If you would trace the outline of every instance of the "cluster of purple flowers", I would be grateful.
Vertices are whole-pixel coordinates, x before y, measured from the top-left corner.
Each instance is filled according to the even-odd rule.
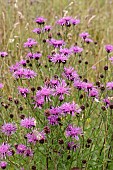
[[[60,19],[56,22],[58,25],[65,26],[77,25],[81,22],[80,21],[79,19],[75,19],[69,16],[65,16],[67,17],[64,17]]]
[[[18,87],[19,92],[23,97],[27,97],[28,92],[29,94],[29,89],[28,88]]]
[[[36,77],[37,73],[36,73],[32,70],[20,67],[21,68],[19,68],[15,71],[14,71],[13,75],[16,79],[23,78],[29,79],[32,78]]]
[[[69,80],[71,81],[78,80],[80,79],[78,74],[77,73],[74,69],[75,68],[69,67],[70,68],[64,67],[64,69],[63,76],[64,76]]]
[[[0,52],[0,56],[3,58],[9,55],[8,54],[7,52],[6,52]]]
[[[29,39],[28,37],[27,42],[24,43],[24,47],[32,48],[32,47],[37,45],[37,43],[34,39],[30,38]]]
[[[16,148],[16,153],[20,155],[24,155],[26,158],[26,156],[29,157],[27,156],[32,157],[33,156],[33,152],[30,147],[29,149],[26,145],[22,144],[18,144],[14,147]]]
[[[26,57],[28,59],[35,59],[37,60],[43,55],[39,52],[33,53],[29,52]]]
[[[11,123],[5,123],[1,128],[2,133],[3,133],[8,136],[9,136],[16,132],[17,129],[15,124]]]
[[[50,32],[52,30],[52,26],[48,25],[47,25],[42,28],[37,28],[33,29],[33,32],[37,34],[40,34],[46,32]]]
[[[83,133],[81,128],[80,127],[76,127],[70,124],[71,125],[68,125],[67,129],[66,127],[66,132],[65,132],[67,137],[76,138],[74,139],[79,140],[79,135],[82,135]]]

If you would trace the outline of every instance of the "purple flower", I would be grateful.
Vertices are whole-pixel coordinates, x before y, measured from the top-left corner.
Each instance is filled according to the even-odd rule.
[[[84,89],[84,85],[83,84],[85,83],[79,80],[75,80],[74,83],[74,87],[75,87],[80,90],[83,89]]]
[[[110,57],[109,59],[113,65],[113,57]]]
[[[37,17],[35,20],[36,23],[40,25],[46,24],[45,23],[46,19],[42,17]]]
[[[43,55],[39,52],[35,52],[37,53],[33,53],[33,58],[37,60]]]
[[[82,112],[81,111],[80,107],[76,104],[73,102],[71,103],[65,103],[60,106],[60,111],[61,115],[72,114],[70,115],[75,116],[75,112],[78,113]]]
[[[77,25],[81,22],[79,21],[81,20],[77,19],[72,18],[71,21],[71,22],[73,25]]]
[[[46,41],[51,45],[55,47],[53,48],[59,48],[63,46],[64,44],[65,46],[65,42],[62,40],[57,40],[52,38],[52,39]]]
[[[58,25],[65,26],[63,25],[67,26],[70,26],[71,25],[71,21],[72,17],[68,16],[67,16],[65,17],[64,17],[58,20],[57,23]]]
[[[78,46],[74,46],[70,49],[72,50],[74,54],[81,53],[83,50],[83,48],[81,48]]]
[[[8,56],[8,53],[6,52],[0,52],[0,55],[2,58]]]
[[[106,86],[108,88],[106,89],[113,90],[113,82],[108,82]]]
[[[108,44],[108,45],[105,46],[105,51],[106,49],[107,53],[109,53],[113,51],[113,45]]]
[[[40,96],[37,97],[36,95],[34,100],[36,101],[34,101],[35,107],[33,108],[38,108],[36,107],[42,108],[43,104],[44,104],[45,100],[44,96],[42,96],[38,97]]]
[[[52,116],[48,116],[48,120],[50,125],[58,125],[59,121],[58,123],[58,116],[56,115],[50,115]]]
[[[20,68],[16,70],[13,74],[13,75],[16,79],[21,78],[27,78],[28,79],[33,78],[37,75],[33,70],[27,69],[20,67]]]
[[[4,86],[1,82],[0,85],[0,89],[4,87]]]
[[[35,143],[38,141],[45,140],[45,134],[42,130],[42,132],[36,131],[38,130],[33,130],[33,132],[32,133],[28,133],[26,136],[29,143],[37,144]]]
[[[69,80],[74,81],[75,80],[79,80],[79,76],[75,70],[73,69],[75,68],[70,67],[68,68],[64,67],[64,71],[63,76],[64,76]]]
[[[85,32],[82,33],[78,35],[80,36],[80,37],[84,39],[88,38],[90,36],[89,33]]]
[[[6,143],[2,143],[2,145],[0,145],[0,158],[2,159],[6,157],[7,156],[11,156],[12,154],[12,152],[10,150],[10,145]]]
[[[70,95],[69,94],[69,90],[70,90],[68,86],[67,88],[67,85],[64,79],[63,81],[62,79],[61,83],[60,81],[58,85],[55,89],[54,95],[60,96],[59,97],[59,99],[62,100],[64,99],[64,94]]]
[[[36,28],[32,31],[37,34],[41,34],[42,31],[41,28]]]
[[[24,156],[26,156],[29,157],[27,156],[32,157],[33,155],[33,150],[32,152],[31,148],[27,148],[24,152]]]
[[[25,118],[21,120],[20,124],[21,126],[26,128],[29,129],[36,126],[36,122],[35,118],[28,117],[30,118]]]
[[[16,147],[16,153],[21,155],[22,154],[24,153],[27,147],[26,146],[22,144],[18,144]]]
[[[3,133],[8,136],[9,136],[15,133],[17,128],[16,128],[15,124],[11,123],[5,123],[1,128],[2,133]]]
[[[16,70],[23,68],[21,67],[19,62],[17,62],[17,63],[13,65],[10,67],[9,68],[11,72],[13,72],[18,71]]]
[[[89,92],[89,96],[92,97],[96,97],[97,98],[99,94],[98,90],[97,89],[93,87]]]
[[[7,166],[7,162],[3,161],[1,161],[0,164],[0,168],[5,169]]]
[[[49,25],[47,25],[43,28],[44,32],[48,32],[53,28]]]
[[[70,124],[71,125],[67,125],[69,126],[67,127],[65,132],[67,137],[71,137],[77,139],[75,140],[79,140],[79,135],[82,135],[82,129],[79,127],[74,127],[74,126]]]
[[[26,98],[28,93],[29,93],[29,89],[27,88],[18,87],[19,92],[22,96]]]
[[[73,150],[75,152],[78,147],[78,145],[73,142],[68,142],[67,147],[68,150]]]
[[[42,96],[42,97],[46,98],[50,98],[48,97],[52,94],[52,90],[48,87],[45,86],[43,87],[39,90],[36,92],[36,96],[37,98]]]
[[[26,60],[23,60],[23,59],[19,61],[19,64],[23,66],[26,66]]]
[[[27,42],[24,43],[24,47],[27,47],[32,48],[32,47],[37,45],[37,43],[34,39],[30,38],[29,39],[28,37]]]
[[[67,56],[66,56],[62,54],[54,54],[53,57],[51,57],[50,61],[54,63],[64,63],[68,60]]]
[[[89,38],[85,38],[85,42],[88,43],[92,43],[93,41],[93,40]]]
[[[61,54],[66,55],[64,56],[68,56],[72,54],[72,50],[67,48],[60,48],[60,50],[59,50]]]

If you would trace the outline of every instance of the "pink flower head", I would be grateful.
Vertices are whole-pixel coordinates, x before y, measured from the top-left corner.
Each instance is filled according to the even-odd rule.
[[[36,122],[35,118],[28,117],[30,118],[25,118],[21,120],[20,124],[21,126],[26,128],[29,129],[36,126]]]
[[[41,28],[36,28],[32,31],[37,34],[41,34],[42,31]]]
[[[29,94],[29,89],[27,88],[18,87],[19,92],[23,97],[27,97],[28,92]]]
[[[67,126],[65,133],[66,131],[66,136],[69,137],[76,138],[74,139],[79,140],[79,135],[82,135],[82,129],[79,127],[74,127],[74,126],[70,124],[69,126],[68,124],[68,128]]]
[[[72,18],[71,21],[71,22],[73,25],[77,25],[81,22],[79,21],[81,20],[77,19]]]
[[[11,156],[12,154],[12,152],[10,150],[10,145],[6,143],[2,143],[2,145],[0,145],[0,158],[2,159],[6,157],[7,156]]]
[[[52,39],[46,41],[51,45],[55,47],[53,48],[58,48],[62,47],[65,43],[64,40],[57,40],[52,38]]]
[[[4,87],[4,86],[1,82],[0,85],[0,89]]]
[[[37,17],[35,20],[36,23],[40,25],[46,24],[45,23],[46,19],[42,17]]]
[[[5,123],[1,128],[2,133],[3,133],[8,136],[13,135],[11,134],[15,133],[17,128],[16,128],[15,124],[11,123]]]
[[[81,53],[83,50],[84,49],[78,46],[74,46],[70,49],[72,50],[74,54]]]
[[[27,42],[24,43],[24,47],[27,47],[32,48],[32,47],[37,45],[37,43],[34,39],[30,38],[29,39],[28,37]]]
[[[108,88],[106,89],[113,90],[113,82],[108,82],[106,86]]]
[[[113,45],[108,44],[108,45],[105,46],[105,51],[106,49],[107,53],[109,53],[113,51]]]
[[[90,36],[89,33],[85,32],[82,33],[78,35],[80,36],[80,37],[84,39],[88,38]]]
[[[47,25],[43,28],[44,32],[48,32],[53,28],[49,25]]]
[[[8,53],[6,52],[0,52],[0,55],[2,58],[8,56]]]
[[[1,161],[0,164],[0,168],[5,169],[7,166],[7,162],[3,161]]]
[[[62,54],[54,54],[53,57],[51,57],[50,61],[54,63],[66,63],[66,62],[68,59],[68,57]]]

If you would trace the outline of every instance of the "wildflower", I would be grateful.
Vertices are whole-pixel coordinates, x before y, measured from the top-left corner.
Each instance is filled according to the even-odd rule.
[[[64,63],[68,60],[67,56],[60,54],[54,54],[52,58],[49,60],[52,61],[54,63]]]
[[[18,87],[19,93],[25,98],[26,98],[28,93],[29,93],[29,89],[27,88]]]
[[[33,53],[33,58],[37,60],[43,55],[39,52],[35,52],[37,53]]]
[[[83,50],[83,48],[81,48],[78,46],[74,46],[70,49],[72,50],[74,54],[81,53]]]
[[[92,97],[96,97],[97,98],[99,94],[98,90],[97,89],[93,87],[89,92],[89,96]]]
[[[4,86],[1,82],[0,84],[0,88],[1,90]]]
[[[66,136],[69,137],[76,138],[74,139],[79,140],[79,136],[77,135],[82,135],[82,129],[78,127],[74,127],[74,126],[70,124],[70,126],[69,124],[67,128],[66,129]]]
[[[2,143],[2,145],[0,145],[0,158],[2,159],[6,157],[7,156],[11,156],[12,154],[12,152],[10,150],[10,145],[6,143]]]
[[[49,115],[51,116],[47,116],[49,117],[47,118],[49,122],[50,125],[58,125],[59,121],[58,123],[58,116],[56,115]]]
[[[60,81],[58,85],[55,89],[54,95],[58,95],[60,100],[63,100],[64,98],[64,94],[70,95],[69,94],[69,90],[70,90],[68,86],[67,88],[67,85],[64,79],[63,81],[62,79],[61,83]]]
[[[113,57],[110,57],[109,59],[113,65]]]
[[[93,40],[89,38],[85,38],[85,42],[88,43],[92,43],[93,41]]]
[[[64,17],[58,20],[57,23],[58,25],[65,26],[63,25],[67,26],[70,26],[71,25],[71,21],[72,17],[68,16],[67,16],[65,17]]]
[[[53,48],[59,48],[63,46],[64,44],[65,46],[65,42],[62,40],[57,40],[52,38],[52,39],[46,41],[51,45],[55,47]]]
[[[21,126],[26,128],[29,129],[36,126],[36,122],[35,118],[28,117],[30,118],[25,118],[21,120],[20,124]]]
[[[108,82],[106,86],[108,88],[106,89],[113,90],[113,82]]]
[[[73,150],[75,152],[78,147],[78,145],[73,142],[68,142],[67,147],[68,150]]]
[[[0,52],[0,55],[2,58],[8,56],[8,53],[6,52]]]
[[[21,155],[22,154],[24,153],[27,147],[26,146],[22,144],[18,144],[17,146],[16,144],[16,153]]]
[[[85,32],[82,33],[78,35],[85,40],[86,38],[90,36],[89,33]]]
[[[13,73],[13,75],[16,79],[21,78],[27,78],[28,79],[33,78],[37,75],[33,70],[27,69],[21,67]]]
[[[44,25],[46,20],[45,18],[41,17],[37,17],[35,20],[36,23],[40,25]]]
[[[0,164],[0,168],[5,169],[7,166],[7,162],[3,161],[1,161]]]
[[[113,45],[108,44],[108,45],[105,46],[105,51],[106,49],[107,53],[109,53],[113,51]]]
[[[49,25],[47,25],[43,28],[44,32],[48,32],[53,28]]]
[[[21,67],[19,62],[17,62],[17,63],[9,67],[10,71],[11,72],[13,72],[18,71],[16,70],[23,68]]]
[[[23,66],[26,66],[26,62],[27,64],[26,60],[23,60],[23,59],[19,61],[19,64]]]
[[[59,51],[60,51],[60,53],[66,56],[68,56],[72,54],[72,50],[67,48],[63,48],[61,47]]]
[[[72,18],[71,20],[71,24],[76,25],[77,25],[81,22],[79,21],[81,20],[77,19]]]
[[[15,124],[11,123],[5,123],[1,128],[2,133],[3,133],[8,136],[13,135],[11,134],[15,133],[17,128],[16,128]]]
[[[79,76],[75,70],[74,72],[74,68],[70,67],[68,67],[70,68],[64,67],[64,71],[63,76],[64,76],[69,80],[74,81],[75,80],[79,80]]]
[[[78,113],[82,112],[81,111],[81,108],[76,104],[74,102],[70,103],[66,103],[68,102],[65,103],[60,106],[60,111],[61,115],[72,114],[70,115],[75,116],[75,112]]]
[[[34,33],[41,34],[42,31],[41,28],[35,28],[33,31]]]
[[[29,157],[27,156],[32,157],[33,155],[33,151],[29,148],[27,148],[24,152],[24,156],[26,156]]]
[[[41,97],[37,96],[39,97],[35,96],[34,100],[36,101],[34,101],[35,107],[33,108],[38,108],[36,107],[42,108],[43,105],[45,101],[44,96],[39,96]]]
[[[28,47],[31,48],[36,45],[37,45],[37,43],[34,39],[30,38],[29,39],[28,37],[27,42],[24,43],[24,47]]]
[[[38,130],[33,130],[33,132],[32,133],[28,133],[26,136],[29,143],[37,144],[35,143],[38,141],[45,140],[45,134],[42,130],[42,132],[36,131]]]

